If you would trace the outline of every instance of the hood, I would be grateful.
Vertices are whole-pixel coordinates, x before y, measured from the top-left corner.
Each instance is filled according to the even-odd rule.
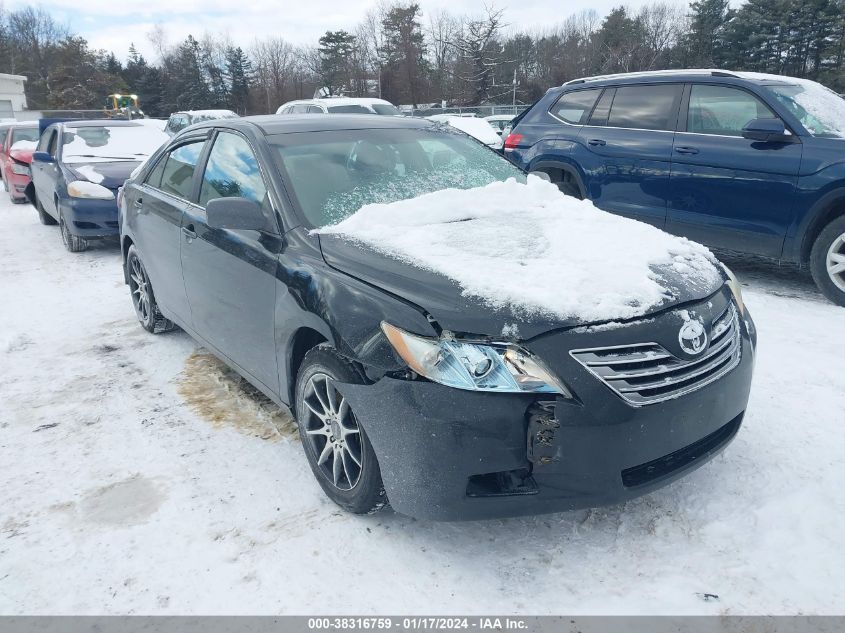
[[[34,153],[34,149],[18,149],[12,148],[9,153],[10,157],[13,159],[23,163],[30,164],[32,161],[32,154]]]
[[[632,320],[672,307],[708,297],[724,284],[724,275],[712,254],[703,246],[664,232],[652,226],[603,212],[588,202],[563,196],[553,184],[531,176],[523,183],[513,179],[464,190],[446,189],[391,203],[366,205],[339,223],[317,230],[326,263],[412,302],[430,314],[445,329],[461,333],[528,338],[552,329],[581,325]]]
[[[91,182],[113,190],[121,186],[128,179],[135,168],[139,165],[141,161],[125,161],[99,162],[64,164],[75,178]]]
[[[332,267],[412,303],[434,318],[441,328],[455,332],[489,337],[530,339],[553,330],[598,323],[603,321],[587,321],[576,315],[566,317],[542,315],[538,313],[528,314],[507,306],[492,306],[481,298],[466,294],[458,283],[442,274],[421,268],[413,264],[382,253],[364,244],[335,235],[318,235],[325,262]],[[658,272],[668,283],[670,294],[663,302],[646,311],[642,317],[675,306],[707,298],[720,289],[722,282],[703,285],[691,282],[669,265]],[[549,292],[564,291],[550,287]],[[598,286],[596,292],[602,292]]]

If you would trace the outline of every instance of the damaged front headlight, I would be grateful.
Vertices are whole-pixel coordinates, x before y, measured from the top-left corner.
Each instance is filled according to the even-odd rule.
[[[505,343],[477,343],[445,338],[435,339],[411,334],[382,321],[381,327],[391,345],[413,371],[433,381],[447,386],[465,390],[516,393],[557,393],[569,398],[573,397],[566,386],[545,367],[541,361],[517,345]]]
[[[721,264],[724,271],[728,279],[725,283],[729,288],[731,292],[740,314],[744,316],[745,310],[744,301],[742,295],[741,284],[738,279],[730,269],[725,264]]]

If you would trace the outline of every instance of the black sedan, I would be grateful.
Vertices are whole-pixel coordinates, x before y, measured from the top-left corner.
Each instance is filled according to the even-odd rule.
[[[153,156],[125,186],[119,207],[125,276],[140,323],[154,333],[180,326],[280,405],[294,411],[307,459],[326,495],[352,513],[370,513],[389,503],[398,512],[423,518],[458,520],[542,513],[620,502],[660,487],[702,465],[732,440],[740,428],[749,395],[756,335],[735,280],[722,268],[707,284],[687,282],[682,264],[669,267],[666,300],[638,317],[599,325],[494,306],[464,290],[454,278],[320,228],[339,223],[370,203],[391,203],[449,189],[465,190],[526,177],[508,161],[467,136],[415,119],[340,115],[335,117],[275,116],[212,121],[184,131]],[[473,222],[450,224],[471,231]],[[568,293],[567,288],[549,287],[549,293]]]

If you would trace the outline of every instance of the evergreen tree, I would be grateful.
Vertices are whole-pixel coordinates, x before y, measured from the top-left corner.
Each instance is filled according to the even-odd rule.
[[[228,47],[226,51],[226,73],[229,85],[229,103],[232,109],[241,114],[246,113],[250,87],[252,82],[252,67],[249,59],[241,47]]]
[[[317,51],[318,58],[316,70],[322,83],[322,87],[327,90],[329,96],[342,94],[349,86],[349,59],[353,55],[356,44],[356,37],[344,30],[337,31],[327,31],[319,40]]]
[[[410,4],[404,7],[397,5],[390,8],[382,22],[384,41],[381,51],[383,74],[383,94],[386,99],[398,103],[410,103],[416,106],[425,87],[425,81],[429,68],[425,55],[426,51],[425,39],[420,23],[420,8],[418,4]]]

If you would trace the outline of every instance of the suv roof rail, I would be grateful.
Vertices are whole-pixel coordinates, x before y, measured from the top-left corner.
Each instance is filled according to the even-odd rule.
[[[630,77],[656,77],[688,74],[695,75],[707,75],[719,77],[726,77],[739,78],[739,75],[732,72],[716,69],[669,69],[665,70],[641,71],[635,72],[610,74],[593,76],[571,80],[562,84],[562,86],[580,84],[591,82]]]

